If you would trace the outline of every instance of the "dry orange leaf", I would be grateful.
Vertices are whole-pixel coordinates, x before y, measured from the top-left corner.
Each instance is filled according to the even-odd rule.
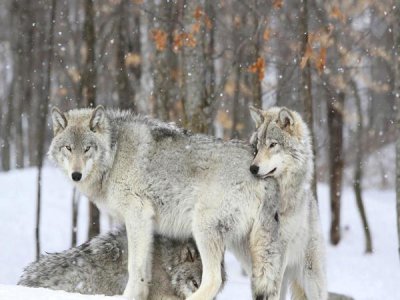
[[[321,47],[319,55],[315,62],[316,69],[317,69],[320,74],[324,70],[326,63],[327,49],[325,47]]]
[[[341,10],[336,6],[333,6],[330,13],[330,16],[334,19],[340,20],[341,22],[345,22],[345,17]]]
[[[259,81],[263,80],[265,73],[265,60],[261,57],[259,57],[256,62],[253,63],[248,69],[248,71],[252,73],[256,73],[258,76]]]
[[[268,41],[270,38],[271,33],[269,29],[267,27],[264,31],[263,36],[264,41]]]
[[[192,33],[196,33],[200,32],[201,25],[199,21],[196,21],[192,26]]]
[[[175,33],[174,35],[174,39],[173,43],[174,51],[179,51],[184,45],[190,47],[194,48],[197,44],[196,40],[193,35],[194,34],[183,32],[181,33]]]
[[[206,15],[205,16],[205,22],[206,28],[210,30],[212,28],[213,24],[210,18]]]
[[[193,15],[196,20],[199,21],[204,14],[204,13],[200,6],[197,6]]]
[[[167,34],[165,31],[158,29],[153,29],[152,32],[152,39],[154,40],[156,47],[157,50],[161,51],[165,49],[167,44]]]
[[[184,35],[185,37],[186,33],[175,33],[174,36],[173,46],[175,51],[179,51],[183,46],[184,42]]]
[[[283,0],[274,0],[273,3],[273,8],[278,9],[282,8],[283,4]]]
[[[313,55],[313,51],[311,47],[310,43],[307,43],[306,49],[304,55],[301,59],[301,61],[300,65],[301,69],[304,69],[308,61],[312,56]]]
[[[185,39],[185,45],[187,45],[189,47],[194,48],[197,44],[196,40],[192,34],[190,33],[188,33]]]

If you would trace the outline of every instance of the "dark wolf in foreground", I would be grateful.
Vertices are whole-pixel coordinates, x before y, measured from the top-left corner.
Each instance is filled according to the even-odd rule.
[[[174,238],[194,238],[201,257],[203,273],[200,287],[188,300],[212,300],[221,288],[222,280],[221,264],[225,249],[231,249],[253,280],[253,298],[268,297],[273,300],[276,290],[269,290],[270,258],[266,253],[276,251],[268,248],[277,227],[275,217],[278,191],[274,180],[260,180],[252,175],[248,168],[253,158],[252,146],[238,142],[224,142],[207,136],[194,134],[166,123],[134,115],[126,111],[106,110],[100,106],[95,109],[78,109],[63,113],[56,109],[52,110],[53,126],[55,135],[50,146],[49,157],[61,168],[80,191],[100,207],[104,207],[114,218],[125,224],[128,238],[128,282],[123,294],[130,299],[147,300],[151,283],[153,232]]]
[[[127,263],[128,259],[128,245],[125,229],[120,229],[99,236],[80,246],[58,253],[43,255],[38,261],[31,264],[25,269],[18,284],[31,287],[41,287],[85,294],[122,295],[128,279]],[[154,256],[152,270],[153,280],[150,286],[149,300],[173,300],[184,299],[197,290],[200,284],[202,271],[200,257],[193,240],[181,241],[175,241],[155,235]],[[225,274],[221,275],[225,278]]]

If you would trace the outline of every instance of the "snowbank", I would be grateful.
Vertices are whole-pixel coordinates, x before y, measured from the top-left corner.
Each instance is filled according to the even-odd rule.
[[[329,291],[351,295],[357,300],[400,299],[400,273],[397,241],[394,191],[367,190],[364,195],[366,208],[370,223],[375,251],[370,255],[364,255],[363,233],[352,189],[345,189],[343,193],[342,216],[342,241],[338,247],[327,246],[327,266]],[[34,232],[36,183],[36,169],[0,173],[0,234],[3,238],[0,248],[0,284],[16,284],[24,266],[34,259]],[[41,237],[43,252],[61,251],[70,247],[71,242],[71,206],[72,188],[62,174],[53,168],[45,167],[43,181],[44,185],[41,224],[42,228]],[[226,259],[228,281],[218,300],[251,299],[249,279],[241,274],[241,268],[233,256],[228,253]],[[0,300],[37,299],[107,299],[111,297],[100,296],[91,297],[37,289],[29,289],[12,286],[0,286]],[[329,212],[328,187],[320,184],[318,191],[321,215],[325,235],[329,232]],[[78,226],[78,243],[85,242],[87,231],[87,201],[83,199],[80,205],[80,212]],[[108,218],[103,216],[102,227],[105,231],[108,226]]]

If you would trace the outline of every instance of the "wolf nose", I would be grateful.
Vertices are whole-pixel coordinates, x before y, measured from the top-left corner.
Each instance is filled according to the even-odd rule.
[[[256,174],[257,174],[259,170],[259,166],[255,165],[251,165],[250,168],[250,172],[255,175]]]
[[[82,178],[82,174],[79,172],[73,172],[72,174],[72,178],[74,181],[78,181]]]

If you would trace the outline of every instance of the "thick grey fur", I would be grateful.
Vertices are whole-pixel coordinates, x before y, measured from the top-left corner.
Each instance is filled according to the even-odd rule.
[[[42,255],[39,260],[26,267],[18,283],[20,285],[32,287],[41,287],[85,294],[122,295],[128,279],[127,263],[128,259],[128,245],[125,228],[121,228],[108,233],[100,235],[81,245],[59,253]],[[149,299],[156,300],[173,300],[184,299],[195,291],[200,284],[202,271],[200,257],[193,240],[180,241],[168,239],[160,236],[155,236],[154,242],[153,265],[152,269],[153,281],[150,287]],[[225,272],[223,276],[225,280]]]
[[[224,142],[208,136],[193,134],[169,124],[121,111],[109,110],[99,107],[95,109],[80,109],[62,113],[54,108],[52,113],[55,136],[50,146],[49,157],[71,178],[72,172],[82,172],[82,180],[75,183],[78,189],[101,208],[105,208],[113,217],[126,224],[128,239],[128,266],[129,278],[124,294],[128,299],[147,300],[151,275],[153,232],[178,239],[194,237],[201,256],[203,269],[201,286],[188,300],[209,300],[215,297],[222,285],[221,266],[225,248],[231,249],[253,280],[253,297],[266,294],[270,264],[268,253],[275,253],[277,249],[270,249],[271,240],[277,232],[278,223],[275,218],[279,196],[276,181],[272,179],[262,180],[254,177],[248,170],[254,155],[251,145],[236,141]]]

